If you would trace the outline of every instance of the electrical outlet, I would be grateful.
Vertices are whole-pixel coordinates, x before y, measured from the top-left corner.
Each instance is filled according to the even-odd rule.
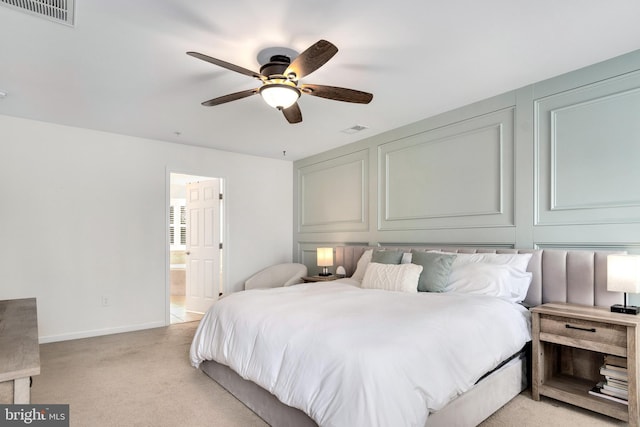
[[[102,307],[106,307],[110,305],[110,301],[108,296],[102,296],[101,299],[101,305]]]

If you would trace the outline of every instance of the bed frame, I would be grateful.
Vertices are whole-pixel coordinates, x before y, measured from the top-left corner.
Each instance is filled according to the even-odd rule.
[[[624,294],[608,292],[606,288],[606,255],[619,252],[606,251],[507,249],[460,247],[394,246],[377,249],[400,249],[407,252],[413,250],[421,251],[434,250],[459,253],[533,253],[528,268],[533,278],[524,304],[531,307],[548,302],[566,302],[591,306],[606,306],[622,303]],[[523,351],[480,381],[470,390],[449,403],[446,407],[429,415],[426,426],[470,426],[477,425],[500,408],[527,387],[528,359]],[[282,403],[272,394],[250,381],[243,379],[228,367],[212,361],[206,361],[201,364],[202,370],[272,426],[281,427],[318,426],[315,422],[303,412]],[[336,247],[336,264],[344,267],[349,277],[354,273],[358,259],[365,251],[377,247],[359,246]]]

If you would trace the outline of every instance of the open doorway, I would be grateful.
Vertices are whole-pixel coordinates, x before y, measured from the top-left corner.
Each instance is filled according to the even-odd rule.
[[[222,261],[223,199],[223,180],[219,178],[170,173],[169,214],[169,318],[171,324],[201,320],[204,311],[219,297],[223,287]]]

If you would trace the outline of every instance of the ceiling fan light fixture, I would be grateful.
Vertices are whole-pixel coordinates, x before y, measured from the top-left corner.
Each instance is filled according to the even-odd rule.
[[[268,105],[281,111],[288,123],[293,124],[302,122],[302,114],[297,101],[303,93],[326,99],[345,102],[367,104],[372,100],[373,94],[352,89],[331,86],[304,84],[298,87],[298,79],[309,75],[329,61],[339,51],[336,46],[325,40],[320,40],[299,54],[291,49],[283,48],[271,48],[263,49],[258,55],[258,61],[261,65],[259,73],[237,65],[196,52],[188,51],[188,55],[234,72],[261,80],[262,85],[258,88],[245,90],[221,96],[202,102],[203,106],[209,107],[245,98],[259,93]]]
[[[298,88],[292,85],[277,83],[273,83],[271,84],[266,84],[260,88],[259,92],[260,94],[267,104],[280,110],[289,108],[291,106],[297,101],[300,96],[300,92]]]

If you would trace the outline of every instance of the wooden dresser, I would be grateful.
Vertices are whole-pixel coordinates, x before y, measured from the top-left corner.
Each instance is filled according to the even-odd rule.
[[[0,300],[0,382],[13,381],[14,404],[30,404],[30,377],[40,374],[40,362],[36,298],[27,298],[29,299]]]

